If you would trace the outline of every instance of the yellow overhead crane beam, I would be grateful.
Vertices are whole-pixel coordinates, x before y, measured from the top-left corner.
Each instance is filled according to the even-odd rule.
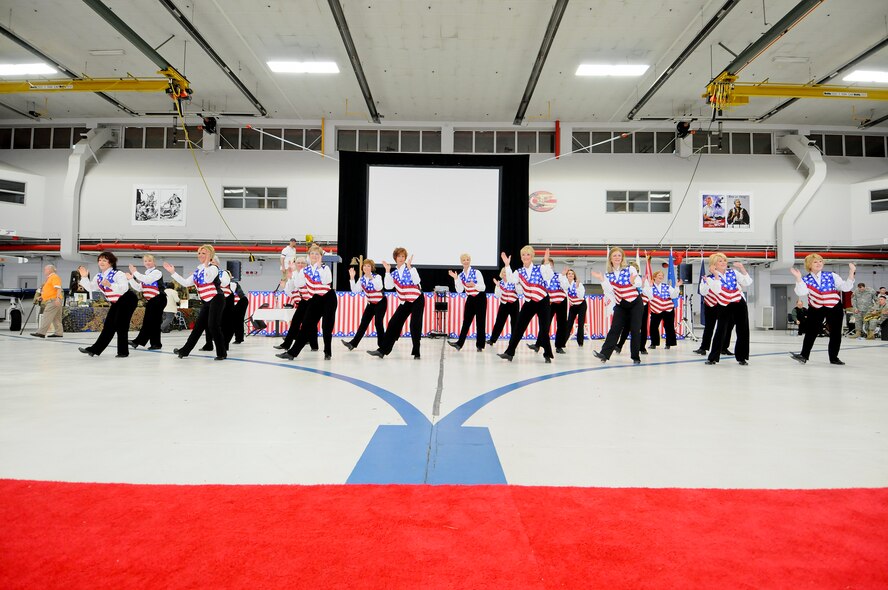
[[[832,98],[866,100],[888,100],[888,88],[850,87],[816,84],[779,84],[766,82],[758,83],[738,83],[736,75],[723,73],[707,86],[706,93],[701,96],[711,105],[721,110],[734,106],[748,104],[750,97],[820,98]]]
[[[165,92],[175,98],[187,98],[191,93],[190,85],[187,79],[173,69],[168,69],[156,72],[166,77],[160,78],[140,78],[131,76],[126,78],[74,78],[35,80],[5,81],[0,82],[0,94],[10,94],[56,92]]]

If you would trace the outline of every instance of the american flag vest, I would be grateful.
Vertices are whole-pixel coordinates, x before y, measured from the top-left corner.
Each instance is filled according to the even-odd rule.
[[[233,281],[229,284],[234,286],[232,292],[234,296],[234,303],[237,304],[242,298],[246,298],[246,294],[243,292],[242,288],[239,283]]]
[[[123,295],[116,293],[112,290],[114,283],[114,278],[119,271],[112,269],[110,269],[104,273],[99,273],[96,277],[96,281],[100,289],[108,301],[113,304]],[[106,287],[101,283],[106,279],[113,286],[111,287]]]
[[[540,265],[532,265],[530,272],[524,267],[519,268],[517,272],[525,297],[531,301],[537,302],[541,301],[547,296],[547,292],[541,270]]]
[[[550,303],[555,304],[563,302],[566,299],[566,295],[561,286],[559,273],[555,272],[547,288],[550,300]]]
[[[142,294],[146,301],[149,301],[160,294],[164,289],[162,284],[163,278],[162,276],[156,281],[150,283],[140,282],[142,289]]]
[[[718,299],[716,295],[711,288],[710,288],[704,297],[704,304],[708,307],[716,307],[718,304]],[[706,277],[715,280],[716,278],[714,274],[711,274]]]
[[[203,301],[207,302],[212,300],[215,296],[222,293],[220,282],[219,274],[210,282],[205,282],[205,273],[206,267],[202,268],[198,267],[192,275],[192,279],[197,290],[199,298]]]
[[[295,307],[302,301],[303,297],[302,292],[302,288],[294,288],[289,294],[289,303]]]
[[[806,285],[808,289],[808,301],[810,306],[815,308],[828,307],[830,308],[835,306],[841,301],[841,297],[836,286],[835,280],[832,272],[821,272],[821,280],[819,285],[814,275],[810,273],[803,277],[803,281]]]
[[[377,290],[372,281],[378,276],[371,273],[371,278],[368,280],[365,275],[361,275],[360,282],[363,291],[369,303],[374,304],[382,300],[383,295],[381,291]]]
[[[569,284],[567,291],[567,296],[570,306],[574,306],[582,304],[584,301],[583,297],[578,296],[577,288],[577,284],[578,283],[574,282]]]
[[[500,303],[509,303],[516,302],[518,298],[515,283],[508,283],[504,281],[499,281],[500,293]]]
[[[474,268],[470,267],[468,275],[464,270],[458,276],[463,285],[468,296],[476,296],[479,292],[476,283],[476,271]],[[471,287],[466,284],[468,283],[472,283]]]
[[[394,282],[399,299],[403,302],[414,302],[421,294],[420,287],[418,284],[414,284],[412,278],[410,270],[405,265],[403,271],[399,273],[397,268],[393,269],[390,273]]]
[[[639,292],[633,283],[632,277],[630,271],[630,267],[625,267],[620,270],[619,274],[610,272],[605,275],[613,288],[616,303],[623,301],[632,302],[639,296]]]
[[[221,272],[227,273],[229,271],[225,271],[220,271],[220,287],[224,296],[227,298],[231,296],[232,292],[230,288],[231,279],[229,274],[229,280],[228,284],[221,284]]]
[[[652,313],[658,314],[674,310],[674,304],[670,295],[670,288],[668,284],[664,282],[658,285],[656,284],[652,285],[652,293],[653,297],[650,300],[650,308]]]
[[[742,300],[742,293],[737,280],[736,273],[733,269],[729,269],[722,277],[721,282],[721,292],[717,294],[718,303],[724,306]]]
[[[312,297],[313,296],[322,296],[331,291],[331,285],[322,282],[321,278],[320,269],[326,266],[322,264],[316,270],[310,265],[306,266],[303,270],[306,282],[306,286]]]

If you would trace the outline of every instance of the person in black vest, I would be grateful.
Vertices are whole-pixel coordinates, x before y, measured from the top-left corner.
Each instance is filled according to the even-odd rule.
[[[130,321],[137,304],[137,297],[129,288],[129,284],[123,272],[116,269],[117,258],[113,253],[106,251],[99,254],[98,261],[100,273],[90,281],[88,271],[84,266],[80,266],[78,270],[81,277],[80,284],[83,288],[91,292],[98,290],[102,292],[106,299],[111,304],[101,332],[95,343],[88,347],[80,347],[79,351],[90,356],[100,355],[117,334],[117,358],[127,357],[129,353],[128,333],[130,325]]]
[[[152,254],[144,254],[143,259],[145,267],[145,273],[139,273],[134,265],[129,265],[129,271],[126,275],[130,285],[135,292],[141,292],[145,300],[145,311],[141,329],[135,339],[128,341],[133,349],[150,343],[149,350],[162,349],[161,336],[161,324],[163,320],[163,311],[166,306],[167,298],[164,287],[162,271],[156,267],[155,259]]]

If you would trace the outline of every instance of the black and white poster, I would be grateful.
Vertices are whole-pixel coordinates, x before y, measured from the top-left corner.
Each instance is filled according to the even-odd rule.
[[[167,185],[134,185],[132,225],[177,226],[186,226],[186,188],[183,184],[179,186]]]

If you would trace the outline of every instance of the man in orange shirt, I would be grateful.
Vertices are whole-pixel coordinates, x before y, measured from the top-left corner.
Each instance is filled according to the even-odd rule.
[[[42,338],[47,336],[47,331],[51,328],[53,332],[49,337],[63,337],[62,317],[64,294],[60,277],[56,273],[55,265],[47,265],[43,268],[46,279],[41,289],[40,298],[43,304],[44,308],[40,323],[37,332],[30,335]]]

